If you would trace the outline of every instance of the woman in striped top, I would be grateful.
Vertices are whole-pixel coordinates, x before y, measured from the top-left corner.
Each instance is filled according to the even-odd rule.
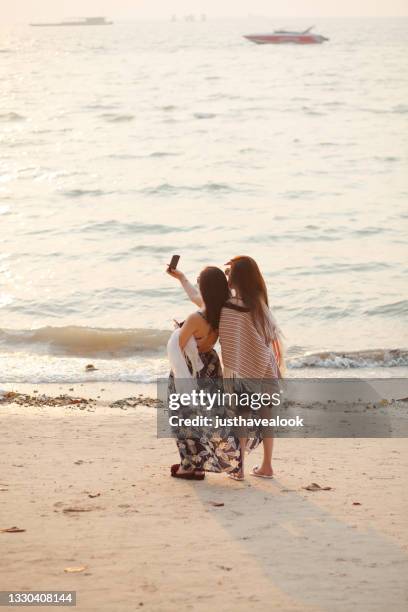
[[[235,295],[226,302],[221,312],[219,332],[223,365],[224,385],[232,390],[249,391],[255,386],[257,392],[261,391],[271,393],[276,386],[277,379],[281,377],[283,358],[281,334],[269,308],[267,291],[265,282],[257,264],[251,257],[241,256],[232,259],[226,272],[229,279],[229,286]],[[244,454],[246,449],[253,449],[262,440],[264,453],[262,465],[254,467],[251,474],[258,477],[271,478],[273,474],[272,464],[273,434],[264,428],[260,428],[256,433],[254,438],[248,445],[248,432],[242,428],[239,433],[242,457],[242,473],[230,476],[241,481],[244,477]],[[258,416],[269,418],[268,409],[259,410]]]

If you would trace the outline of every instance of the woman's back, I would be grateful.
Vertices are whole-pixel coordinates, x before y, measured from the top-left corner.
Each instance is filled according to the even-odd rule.
[[[197,311],[198,316],[201,318],[201,324],[199,327],[198,335],[194,336],[197,342],[198,350],[203,353],[212,350],[214,346],[218,339],[218,331],[213,330],[206,318],[205,313],[201,311]]]
[[[202,353],[208,352],[212,350],[218,338],[218,332],[214,330],[208,322],[205,313],[201,311],[197,311],[189,316],[183,326],[187,324],[189,329],[194,337],[196,341],[199,352]]]
[[[266,378],[275,378],[279,376],[279,370],[275,354],[271,344],[267,343],[263,335],[255,325],[251,313],[241,300],[233,298],[226,303],[221,312],[219,335],[223,362],[226,375],[233,373],[239,377],[251,379]]]

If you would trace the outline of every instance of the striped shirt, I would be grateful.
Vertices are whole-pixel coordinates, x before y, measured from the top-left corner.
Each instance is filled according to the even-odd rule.
[[[219,337],[224,368],[227,376],[231,373],[241,378],[255,379],[266,378],[276,378],[280,376],[274,349],[272,344],[268,344],[263,336],[256,328],[249,310],[244,307],[242,301],[233,298],[222,308],[219,329]]]

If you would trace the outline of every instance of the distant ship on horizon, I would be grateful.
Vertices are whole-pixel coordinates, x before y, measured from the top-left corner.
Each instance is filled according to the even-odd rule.
[[[112,25],[114,21],[109,21],[104,17],[87,17],[85,18],[75,18],[58,22],[45,22],[31,23],[28,25],[35,27],[65,26],[93,26]]]
[[[184,15],[184,21],[187,22],[194,22],[199,20],[203,22],[207,21],[207,16],[205,13],[201,13],[203,14],[197,16],[193,14],[190,14]],[[171,18],[171,22],[176,22],[178,21],[178,17],[176,14],[172,14]]]

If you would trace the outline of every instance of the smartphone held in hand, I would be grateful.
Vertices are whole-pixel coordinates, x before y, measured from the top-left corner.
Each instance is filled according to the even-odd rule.
[[[173,255],[169,265],[169,269],[171,270],[175,270],[177,267],[180,257],[180,255]]]

